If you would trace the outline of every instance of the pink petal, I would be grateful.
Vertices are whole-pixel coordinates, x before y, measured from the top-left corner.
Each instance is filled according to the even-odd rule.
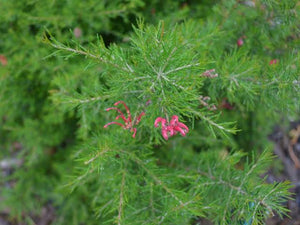
[[[164,126],[165,128],[166,121],[167,120],[161,117],[159,117],[155,120],[154,125],[156,127],[160,126],[157,124],[161,123],[163,128]]]
[[[174,129],[174,127],[170,125],[171,126],[167,126],[166,128],[167,130],[170,134],[170,136],[172,136],[176,134],[177,133]]]
[[[133,133],[132,137],[135,138],[137,130],[136,128],[133,128],[134,133]]]
[[[180,122],[179,123],[178,121],[177,126],[185,129],[187,134],[188,130],[189,132],[189,128],[184,124]]]
[[[177,115],[173,115],[172,117],[172,121],[173,120],[177,122],[179,117]]]
[[[0,64],[1,62],[2,66],[6,66],[7,64],[7,59],[4,55],[0,55]]]
[[[143,112],[137,117],[136,124],[136,125],[140,122],[141,118],[141,117],[145,115],[145,112]]]
[[[111,122],[109,123],[105,125],[104,124],[104,128],[106,128],[110,125],[115,124],[120,126],[124,128],[124,125],[120,123],[116,122]]]
[[[131,123],[132,119],[131,114],[129,109],[127,105],[126,105],[124,101],[119,101],[114,104],[116,106],[119,104],[123,104],[126,110],[128,117],[128,119]]]
[[[277,64],[278,62],[278,60],[276,59],[272,59],[269,63],[269,65]]]
[[[244,43],[243,39],[241,38],[239,38],[237,42],[237,44],[239,47],[243,45]]]
[[[162,135],[166,141],[167,139],[168,141],[168,134],[166,133],[168,133],[167,129],[162,129]]]
[[[113,107],[109,107],[111,108],[107,108],[106,111],[115,110],[121,114],[117,116],[116,119],[122,118],[124,121],[125,123],[127,120],[124,115],[120,109]]]
[[[175,129],[174,130],[178,131],[178,133],[179,131],[182,136],[186,136],[186,132],[178,126],[177,126],[173,128]]]
[[[124,116],[120,115],[119,115],[114,119],[117,120],[120,118],[123,119],[124,123],[125,122],[126,124],[127,120]]]
[[[171,120],[170,123],[171,126],[175,126],[177,124],[178,120],[178,116],[174,115],[173,115]]]

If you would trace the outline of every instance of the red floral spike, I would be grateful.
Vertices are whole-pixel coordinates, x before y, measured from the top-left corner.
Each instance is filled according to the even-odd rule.
[[[106,111],[115,110],[120,114],[114,119],[117,120],[120,118],[124,121],[124,124],[118,122],[112,121],[114,122],[110,122],[103,126],[106,128],[111,125],[114,124],[115,124],[122,127],[124,129],[130,130],[130,132],[134,132],[133,133],[132,137],[135,138],[137,130],[137,128],[133,128],[134,123],[135,125],[139,124],[140,121],[142,116],[146,115],[145,114],[144,112],[140,113],[140,114],[137,118],[132,121],[132,117],[129,109],[127,105],[123,101],[119,101],[114,104],[116,106],[119,104],[123,104],[124,108],[125,107],[127,115],[127,118],[119,108],[113,107],[107,108]],[[134,120],[135,122],[135,123],[133,122]]]
[[[103,128],[107,128],[109,125],[114,124],[118,125],[124,128],[125,128],[123,124],[116,122],[111,122],[109,123],[103,126],[105,127]]]
[[[7,59],[4,55],[0,55],[0,64],[1,62],[2,66],[6,66],[7,64]]]
[[[156,127],[160,126],[159,125],[159,123],[161,123],[162,131],[162,135],[166,141],[168,138],[175,135],[179,132],[182,136],[186,136],[186,133],[188,133],[189,129],[186,125],[178,121],[178,117],[177,115],[173,115],[171,121],[168,123],[166,119],[159,117],[155,120],[154,125]]]
[[[134,132],[132,136],[134,138],[135,138],[137,130],[136,128],[133,128],[133,132]]]
[[[243,38],[242,37],[238,39],[237,42],[238,47],[241,47],[244,43]]]
[[[223,109],[233,110],[234,109],[234,105],[233,105],[229,102],[227,98],[223,98],[222,102],[221,102],[219,107]]]
[[[82,31],[79,27],[75,27],[73,31],[73,33],[76,38],[80,38],[82,35]]]
[[[271,61],[270,59],[269,65],[277,64],[279,60],[277,59],[272,59]]]
[[[141,117],[145,115],[145,112],[143,112],[137,117],[136,122],[135,124],[137,125],[140,121],[141,119]]]
[[[120,109],[113,107],[109,107],[111,108],[107,108],[106,111],[115,110],[119,112],[121,114],[119,115],[115,118],[116,120],[120,118],[122,118],[125,123],[127,122],[127,120],[124,115]]]
[[[162,125],[162,127],[164,127],[167,121],[165,121],[167,120],[161,117],[158,117],[155,121],[154,126],[156,127],[160,126],[157,124],[161,123]]]
[[[214,78],[218,77],[218,75],[215,71],[215,69],[209,69],[211,70],[206,70],[203,74],[202,72],[202,76],[210,78]]]
[[[120,101],[116,102],[114,105],[116,106],[121,103],[122,104],[123,104],[126,110],[128,117],[128,119],[131,123],[132,119],[131,114],[129,109],[127,105],[124,103],[126,102]]]

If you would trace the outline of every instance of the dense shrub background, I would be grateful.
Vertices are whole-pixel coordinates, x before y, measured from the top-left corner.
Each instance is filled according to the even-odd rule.
[[[33,224],[34,215],[39,215],[44,206],[50,204],[55,207],[55,224],[98,224],[101,220],[110,224],[116,222],[114,208],[104,210],[106,197],[110,198],[107,190],[102,191],[98,173],[86,177],[82,175],[89,172],[83,164],[104,140],[117,148],[117,145],[150,149],[149,156],[156,158],[161,169],[171,161],[175,169],[179,165],[185,168],[187,164],[193,165],[199,158],[195,158],[202,151],[203,165],[220,160],[216,168],[222,170],[228,164],[217,157],[232,156],[228,176],[235,176],[231,168],[239,167],[247,172],[247,166],[238,163],[244,155],[233,150],[240,150],[247,153],[253,150],[258,154],[269,145],[266,138],[273,125],[283,117],[295,118],[299,110],[299,3],[295,1],[167,1],[125,0],[101,1],[92,0],[54,1],[10,1],[0,0],[0,54],[7,58],[7,65],[0,65],[0,158],[5,159],[11,157],[22,159],[22,166],[7,177],[1,177],[0,184],[7,184],[0,189],[3,198],[0,203],[0,210],[9,210],[11,219]],[[121,49],[131,49],[138,59],[136,52],[138,45],[134,45],[133,41],[151,40],[155,32],[170,31],[175,28],[166,43],[173,47],[175,40],[185,38],[192,46],[186,55],[193,53],[201,60],[201,67],[192,72],[199,74],[214,67],[220,76],[216,79],[201,80],[198,94],[211,96],[211,103],[222,109],[218,118],[212,117],[212,121],[229,128],[225,132],[214,127],[203,119],[183,110],[185,105],[170,102],[170,111],[183,114],[193,130],[188,140],[178,138],[164,145],[161,139],[154,135],[153,118],[161,115],[153,113],[151,118],[142,123],[142,128],[138,131],[140,142],[125,141],[119,140],[121,134],[103,135],[107,132],[100,129],[113,118],[103,111],[123,96],[121,92],[109,79],[116,71],[92,59],[62,50],[66,46],[76,49],[80,48],[96,54],[104,50],[113,55]],[[200,212],[189,212],[195,216],[200,215],[219,219],[214,213],[197,206]],[[101,95],[110,90],[114,98],[103,101],[86,101]],[[185,224],[193,218],[189,213],[181,217],[177,216],[174,224]],[[125,218],[124,224],[142,224],[129,209],[130,218]],[[137,101],[148,101],[135,96],[127,101],[137,110]],[[122,181],[121,173],[114,178],[116,188]],[[216,200],[208,198],[197,203],[207,205]],[[146,53],[157,52],[152,41]],[[258,169],[249,186],[253,185],[262,169]],[[221,190],[208,189],[206,194],[213,195]],[[145,131],[152,139],[145,145]],[[244,43],[240,48],[236,43],[242,36]],[[278,59],[278,64],[268,65],[271,59]],[[178,180],[177,188],[184,189],[185,185]],[[113,173],[116,169],[99,163],[99,168],[104,165]],[[148,111],[155,110],[155,100]],[[213,113],[202,109],[208,117]],[[230,109],[222,108],[225,101]],[[105,179],[114,179],[107,173]],[[85,149],[95,149],[84,154]],[[269,156],[263,155],[263,159],[269,160]],[[73,34],[80,29],[81,35]],[[167,150],[173,147],[172,155]],[[225,122],[236,122],[234,126]],[[158,224],[154,221],[145,224]],[[142,68],[141,62],[136,68]],[[171,219],[165,224],[172,224]]]

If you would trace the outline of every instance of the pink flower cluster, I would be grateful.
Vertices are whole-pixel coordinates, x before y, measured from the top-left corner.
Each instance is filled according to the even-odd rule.
[[[279,61],[278,59],[272,59],[271,61],[270,59],[269,65],[277,64]]]
[[[132,126],[137,125],[140,123],[141,119],[145,114],[145,112],[140,113],[136,118],[132,119],[132,117],[129,109],[127,105],[122,101],[119,101],[114,104],[116,106],[120,104],[121,104],[125,107],[127,115],[127,118],[124,114],[119,108],[113,107],[107,108],[106,111],[114,110],[120,113],[116,116],[115,120],[122,119],[124,122],[124,124],[119,122],[114,121],[112,122],[107,123],[104,127],[105,128],[113,124],[115,124],[125,129],[129,130],[133,133],[132,137],[135,138],[137,130],[138,129]],[[162,135],[166,141],[170,137],[177,134],[179,132],[182,136],[186,136],[186,133],[188,133],[189,129],[186,125],[178,121],[178,117],[177,115],[173,115],[171,120],[169,123],[166,119],[159,117],[155,120],[154,126],[157,127],[159,126],[159,123],[161,123],[161,127]],[[145,104],[147,105],[149,101]]]
[[[202,74],[202,76],[210,78],[214,78],[219,76],[218,75],[215,71],[215,69],[211,69],[206,71]]]
[[[243,38],[239,38],[237,41],[238,48],[239,47],[241,47],[244,43]]]
[[[127,119],[125,116],[122,111],[118,108],[114,107],[107,108],[106,111],[115,110],[120,114],[114,119],[117,120],[120,118],[124,121],[124,124],[117,122],[114,121],[106,124],[105,126],[104,124],[104,128],[106,128],[110,125],[115,124],[122,127],[123,129],[127,129],[131,131],[129,132],[134,132],[132,136],[134,139],[137,131],[137,129],[132,127],[134,126],[132,125],[137,125],[140,121],[142,116],[146,115],[145,114],[144,112],[140,113],[140,115],[136,118],[133,120],[129,109],[127,105],[122,101],[119,101],[114,104],[116,106],[121,103],[122,104],[123,104],[126,110],[127,114]]]
[[[238,48],[239,47],[241,47],[244,43],[244,39],[246,39],[246,36],[244,35],[240,37],[237,41]]]
[[[178,117],[177,115],[173,115],[171,121],[168,123],[166,119],[161,117],[158,117],[155,121],[154,126],[157,127],[159,126],[159,123],[161,123],[161,127],[162,129],[161,131],[164,138],[166,141],[170,137],[177,134],[178,132],[183,136],[185,136],[187,132],[188,134],[189,129],[186,125],[178,121]]]
[[[0,64],[1,62],[2,66],[6,66],[7,64],[7,59],[4,55],[0,55]]]
[[[209,105],[208,102],[210,101],[210,97],[208,96],[206,96],[202,97],[204,96],[199,96],[199,100],[201,104],[207,108],[208,110],[213,111],[217,110],[217,107],[214,105]]]

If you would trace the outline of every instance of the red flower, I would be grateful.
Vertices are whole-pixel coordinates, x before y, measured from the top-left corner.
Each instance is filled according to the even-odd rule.
[[[177,134],[178,132],[183,136],[185,136],[187,132],[188,134],[189,129],[186,125],[178,121],[178,116],[174,115],[173,115],[171,120],[168,124],[167,120],[161,117],[159,117],[155,120],[154,125],[156,127],[160,126],[159,125],[159,123],[161,123],[162,131],[162,135],[166,141],[170,137]]]
[[[233,110],[234,109],[234,105],[231,104],[227,99],[228,98],[223,98],[223,99],[219,107],[223,109]]]
[[[243,38],[242,37],[238,39],[237,42],[238,47],[242,46],[244,43]]]
[[[210,78],[214,78],[219,76],[217,75],[219,74],[215,73],[215,69],[212,69],[208,70],[203,73],[202,72],[202,76]]]
[[[79,27],[75,27],[73,31],[73,33],[76,38],[80,38],[82,35],[82,31]]]
[[[277,59],[272,59],[269,63],[269,65],[277,64],[279,60]]]
[[[123,104],[126,110],[127,115],[127,119],[125,116],[122,111],[118,108],[114,107],[107,108],[106,111],[115,110],[120,114],[114,119],[117,120],[120,118],[124,121],[124,124],[117,122],[114,121],[106,124],[105,126],[104,124],[104,128],[106,128],[110,125],[115,124],[119,126],[123,127],[123,129],[128,129],[131,131],[129,132],[134,132],[132,136],[134,139],[137,131],[137,129],[132,127],[134,126],[132,125],[137,125],[140,121],[142,116],[146,115],[145,114],[143,111],[138,117],[133,120],[129,109],[127,105],[122,101],[119,101],[114,104],[116,106],[121,103],[122,104]]]
[[[0,55],[0,64],[1,62],[2,66],[6,66],[7,64],[7,59],[4,55]]]

